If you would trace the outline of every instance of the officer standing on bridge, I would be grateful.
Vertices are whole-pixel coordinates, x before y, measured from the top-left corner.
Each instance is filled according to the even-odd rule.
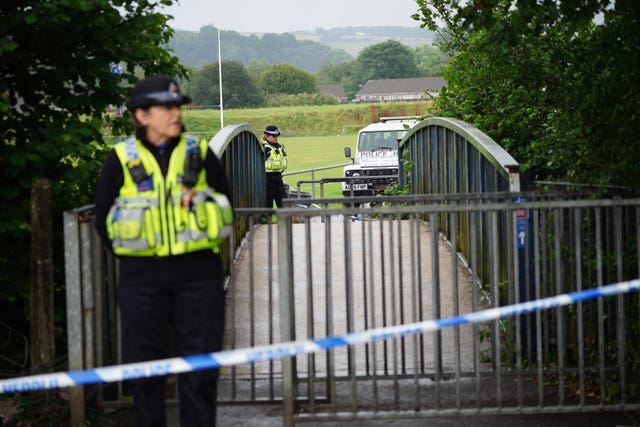
[[[279,129],[275,125],[270,125],[265,128],[263,138],[263,147],[266,158],[265,162],[266,180],[266,207],[272,209],[274,200],[278,208],[283,207],[283,198],[286,198],[287,193],[287,189],[283,180],[282,174],[287,167],[287,154],[284,145],[280,144],[278,140],[280,133]]]
[[[117,144],[105,160],[97,185],[95,212],[96,228],[104,243],[110,247],[118,258],[118,300],[120,305],[123,358],[126,363],[169,358],[171,337],[176,356],[184,356],[221,351],[224,326],[223,266],[219,254],[220,244],[232,220],[229,189],[223,166],[204,140],[200,141],[184,133],[180,105],[190,102],[190,98],[182,94],[175,79],[163,76],[152,76],[137,83],[126,106],[132,113],[136,128],[135,136]],[[218,370],[202,370],[178,375],[181,427],[215,426]],[[134,402],[137,426],[166,426],[165,391],[166,376],[134,380]]]

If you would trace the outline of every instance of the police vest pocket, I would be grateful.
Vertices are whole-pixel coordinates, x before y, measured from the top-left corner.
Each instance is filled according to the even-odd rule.
[[[109,236],[113,243],[114,250],[118,253],[124,254],[130,252],[141,251],[155,248],[158,244],[160,240],[153,216],[153,202],[144,198],[118,198],[115,203],[111,208],[107,217],[107,229]]]
[[[231,224],[233,219],[231,206],[226,196],[220,193],[215,192],[211,190],[206,190],[201,193],[204,198],[204,206],[207,218],[207,234],[210,239],[215,240],[220,240],[228,237],[231,233]]]
[[[197,190],[193,196],[189,208],[181,207],[176,209],[176,225],[177,241],[192,246],[198,242],[212,242],[217,241],[226,237],[230,234],[230,226],[232,219],[232,213],[230,204],[225,196],[208,189],[203,190]]]

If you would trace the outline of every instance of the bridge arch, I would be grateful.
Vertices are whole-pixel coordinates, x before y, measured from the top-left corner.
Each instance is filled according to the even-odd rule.
[[[263,150],[258,133],[249,124],[235,124],[226,126],[212,137],[208,144],[224,165],[230,187],[234,208],[255,208],[264,206],[266,199],[265,175]],[[235,251],[250,228],[247,217],[240,216],[234,220],[233,251],[223,251],[228,258]],[[233,262],[229,258],[227,262]]]
[[[515,197],[520,191],[520,164],[492,139],[476,127],[458,119],[438,117],[424,119],[410,130],[399,144],[399,180],[401,185],[410,186],[412,195],[432,195],[435,203],[467,203],[470,199],[489,201],[488,197],[494,197],[501,193],[505,200],[509,200],[508,193],[513,193],[511,200],[519,200]],[[432,230],[445,235],[459,250],[477,273],[476,279],[484,283],[495,283],[507,280],[509,273],[509,251],[513,250],[516,219],[504,212],[490,211],[482,213],[461,211],[453,215],[442,213],[424,219],[431,223]],[[498,242],[492,242],[490,236],[497,236]]]
[[[413,194],[460,194],[498,192],[505,191],[520,192],[519,163],[492,139],[477,128],[458,119],[438,117],[432,117],[422,121],[413,128],[400,143],[399,157],[405,166],[409,160],[413,165],[408,172],[400,167],[400,181],[403,185],[411,181]]]

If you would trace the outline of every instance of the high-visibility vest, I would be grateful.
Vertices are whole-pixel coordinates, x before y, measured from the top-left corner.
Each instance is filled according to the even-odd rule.
[[[276,147],[272,145],[267,142],[264,142],[265,147],[266,147],[270,150],[267,158],[265,161],[265,172],[283,172],[287,167],[287,163],[286,152],[283,146]]]
[[[126,256],[170,256],[208,249],[218,252],[221,241],[230,234],[233,214],[231,205],[224,194],[216,192],[207,185],[205,170],[199,166],[191,191],[182,183],[185,173],[185,160],[189,154],[199,154],[201,160],[206,156],[207,142],[203,140],[199,142],[192,137],[183,135],[171,155],[166,176],[163,176],[161,169],[154,156],[141,142],[132,137],[114,147],[123,169],[124,182],[116,199],[107,216],[107,229],[115,254]]]

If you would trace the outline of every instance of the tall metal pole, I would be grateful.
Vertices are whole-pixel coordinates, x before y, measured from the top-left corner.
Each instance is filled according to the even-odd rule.
[[[218,27],[217,31],[218,35],[218,52],[219,74],[219,81],[220,113],[220,126],[221,130],[224,126],[223,109],[223,105],[222,82],[222,77],[221,54],[220,30]]]

